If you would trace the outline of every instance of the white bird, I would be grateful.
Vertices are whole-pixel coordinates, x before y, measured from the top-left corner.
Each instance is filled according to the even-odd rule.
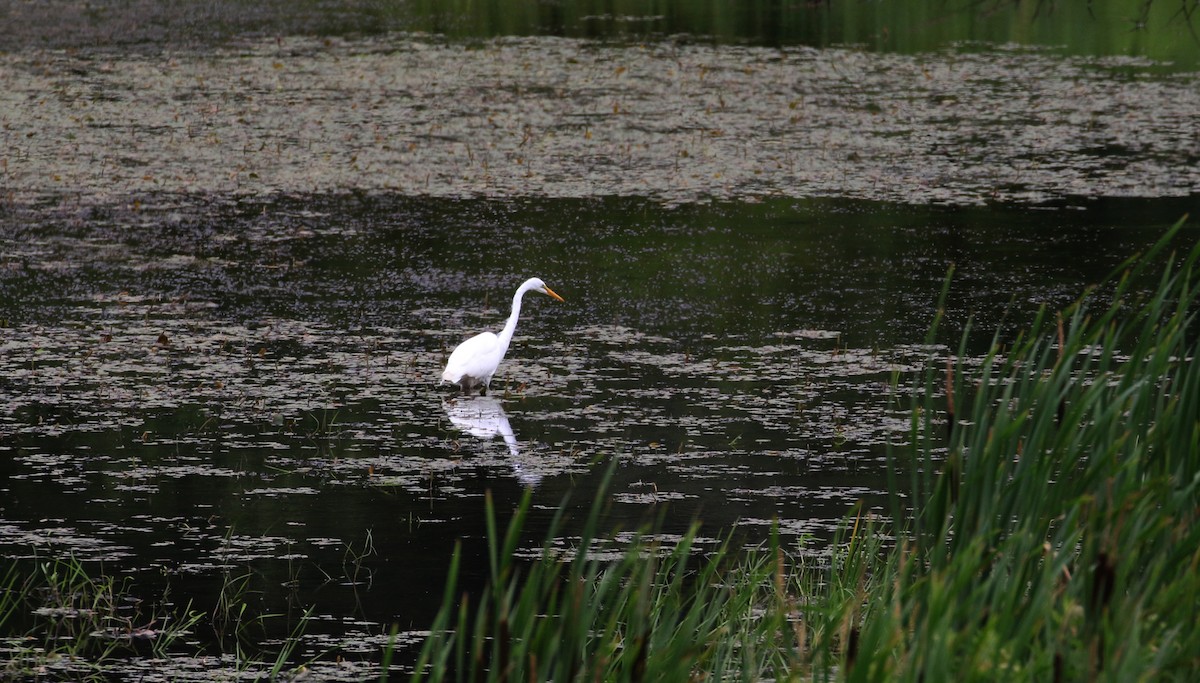
[[[450,356],[442,376],[443,381],[458,384],[466,394],[477,388],[481,388],[480,394],[486,394],[490,382],[508,348],[517,324],[523,295],[528,291],[538,291],[560,301],[565,301],[538,278],[531,278],[522,284],[514,295],[511,314],[499,335],[491,332],[484,332],[468,339],[456,347]]]

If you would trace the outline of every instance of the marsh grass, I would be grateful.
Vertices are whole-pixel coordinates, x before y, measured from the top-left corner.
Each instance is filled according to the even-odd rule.
[[[171,606],[167,593],[154,603],[141,599],[130,578],[119,578],[71,556],[10,563],[0,578],[0,680],[108,680],[123,670],[123,663],[136,658],[156,660],[178,656],[193,657],[205,654],[197,632],[212,632],[220,649],[232,648],[230,675],[275,679],[301,669],[312,661],[297,662],[296,652],[314,611],[311,607],[302,614],[287,636],[272,645],[262,641],[266,621],[282,615],[258,614],[248,606],[252,573],[227,573],[214,609],[210,611],[195,610],[190,602],[181,609]]]
[[[616,561],[597,551],[601,543],[596,534],[602,500],[598,498],[571,553],[565,555],[548,540],[538,560],[525,566],[513,560],[531,498],[527,494],[502,536],[489,498],[487,510],[491,583],[477,601],[456,594],[456,579],[460,555],[455,552],[441,610],[418,663],[416,680],[474,679],[503,680],[624,680],[634,678],[686,680],[698,666],[711,671],[738,671],[748,653],[768,643],[772,622],[751,617],[760,602],[772,600],[771,570],[774,558],[766,553],[746,562],[726,543],[697,565],[693,556],[697,527],[669,545],[647,537],[636,539]],[[562,528],[564,507],[553,520],[546,538],[557,538]],[[770,644],[764,652],[782,651]],[[783,614],[787,611],[777,607],[771,614]]]
[[[229,569],[224,572],[222,585],[215,604],[204,625],[210,628],[220,648],[233,655],[237,671],[242,674],[261,676],[273,680],[285,673],[302,670],[321,655],[316,655],[301,662],[296,660],[296,653],[314,612],[315,606],[307,607],[297,620],[286,637],[278,641],[267,640],[270,623],[285,617],[283,613],[265,613],[251,607],[251,603],[257,601],[259,591],[253,586],[258,574],[248,568],[240,573]],[[288,582],[293,584],[298,580],[294,578]]]
[[[1126,263],[1109,282],[1110,303],[1097,305],[1091,294],[1063,313],[1041,312],[1024,335],[1005,345],[997,337],[987,357],[967,361],[962,344],[956,357],[933,356],[914,381],[909,445],[894,449],[891,520],[852,510],[835,539],[832,561],[817,564],[781,547],[775,536],[758,548],[696,552],[696,528],[671,544],[646,532],[615,558],[596,552],[603,505],[597,497],[570,558],[547,543],[532,564],[513,561],[530,500],[527,496],[503,532],[488,499],[490,583],[480,596],[457,592],[458,552],[454,555],[440,613],[424,646],[413,680],[646,680],[741,679],[881,681],[1004,680],[1188,680],[1200,666],[1200,518],[1200,378],[1196,334],[1198,246],[1182,257],[1166,253],[1180,231],[1182,221],[1146,253]],[[561,508],[545,538],[559,536],[564,516]],[[1161,266],[1156,288],[1144,295],[1144,283]]]
[[[1107,307],[1082,302],[1056,316],[1044,311],[1008,349],[997,343],[975,370],[955,360],[943,374],[933,363],[924,375],[913,414],[912,519],[905,538],[882,565],[885,577],[863,617],[859,656],[847,680],[999,678],[1049,680],[1187,679],[1200,663],[1200,632],[1192,625],[1200,599],[1200,370],[1196,362],[1197,246],[1182,258],[1165,253],[1182,226],[1182,221],[1144,255],[1125,263],[1112,278],[1113,294]],[[1144,295],[1138,286],[1165,262],[1156,288]],[[948,414],[948,430],[939,430],[930,417]],[[950,387],[943,398],[932,389],[939,381]],[[943,401],[952,396],[965,397],[959,407]]]
[[[169,611],[133,598],[128,591],[128,582],[102,573],[96,577],[75,557],[35,560],[32,571],[22,572],[17,563],[11,564],[0,582],[0,632],[6,635],[0,642],[0,677],[16,679],[53,672],[75,679],[104,679],[103,663],[120,656],[163,657],[176,642],[192,633],[203,615],[187,605],[182,611]]]

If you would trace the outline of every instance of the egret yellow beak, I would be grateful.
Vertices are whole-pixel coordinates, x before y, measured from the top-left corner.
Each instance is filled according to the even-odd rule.
[[[561,302],[565,302],[564,299],[548,287],[544,287],[543,290],[546,294],[557,300]]]

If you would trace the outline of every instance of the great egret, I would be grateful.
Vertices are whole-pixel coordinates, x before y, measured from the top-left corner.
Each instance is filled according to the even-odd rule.
[[[456,347],[450,356],[442,376],[443,381],[458,384],[465,395],[476,388],[481,388],[480,394],[486,394],[490,382],[507,350],[517,324],[523,295],[528,291],[538,291],[560,301],[564,300],[537,278],[531,278],[522,284],[514,295],[511,314],[499,335],[489,332],[484,332],[468,339]]]

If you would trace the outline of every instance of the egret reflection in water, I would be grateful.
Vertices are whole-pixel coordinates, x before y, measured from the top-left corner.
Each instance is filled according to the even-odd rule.
[[[544,475],[544,469],[538,466],[535,456],[526,455],[522,456],[519,443],[511,426],[508,416],[499,399],[487,395],[468,398],[451,399],[445,402],[446,414],[452,424],[459,429],[485,441],[490,441],[498,435],[502,437],[509,451],[511,465],[518,480],[526,486],[535,487],[540,483]]]

